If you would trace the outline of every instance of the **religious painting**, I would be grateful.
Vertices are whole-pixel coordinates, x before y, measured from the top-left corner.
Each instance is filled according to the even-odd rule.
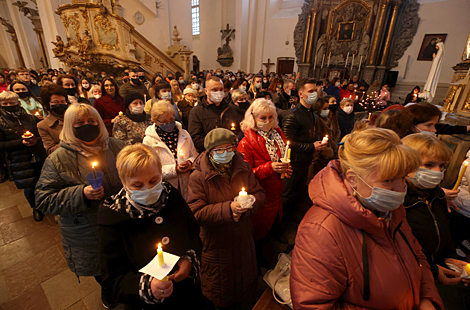
[[[349,21],[347,22],[343,22],[339,23],[339,25],[338,36],[337,41],[352,41],[355,28],[355,21]]]
[[[435,54],[437,54],[437,50],[436,46],[437,42],[437,39],[440,39],[444,44],[447,34],[426,34],[424,37],[418,56],[417,60],[428,61],[432,61],[433,59]]]

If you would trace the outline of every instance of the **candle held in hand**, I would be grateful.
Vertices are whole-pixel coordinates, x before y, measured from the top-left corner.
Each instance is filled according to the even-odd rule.
[[[458,189],[459,186],[466,171],[469,164],[467,161],[464,161],[464,165],[461,170],[460,174],[455,185],[453,189],[454,191]]]
[[[184,153],[182,149],[181,148],[178,152],[178,163],[180,164],[184,162]]]
[[[98,165],[98,162],[93,162],[92,165],[93,175],[95,179],[97,179],[95,167]]]
[[[33,134],[29,131],[26,131],[22,136],[23,139],[29,139],[33,137],[35,135]]]
[[[121,110],[119,113],[119,116],[122,116],[123,114],[123,112]]]
[[[322,139],[322,143],[320,144],[324,144],[328,143],[328,135],[327,135]]]
[[[35,116],[40,116],[40,114],[41,113],[37,112],[36,111]]]
[[[159,264],[160,268],[161,267],[165,264],[164,259],[162,247],[161,243],[158,243],[157,248],[157,256]],[[165,282],[167,281],[167,277],[166,276],[161,280]]]
[[[241,204],[243,204],[243,202],[244,202],[248,199],[248,195],[246,191],[245,192],[245,188],[241,188],[243,189],[239,192],[238,202]]]
[[[289,146],[290,142],[288,141],[287,141],[285,154],[284,157],[285,159],[289,159],[290,157],[290,151],[289,153],[290,149]]]

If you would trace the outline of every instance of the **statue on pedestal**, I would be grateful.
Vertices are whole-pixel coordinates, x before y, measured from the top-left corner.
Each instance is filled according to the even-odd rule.
[[[221,30],[222,36],[222,40],[225,40],[225,44],[223,44],[221,48],[220,46],[217,51],[218,55],[217,60],[223,67],[227,67],[231,66],[234,60],[233,58],[233,54],[232,50],[229,45],[230,40],[235,38],[235,33],[234,35],[235,29],[231,29],[229,28],[229,24],[227,24],[227,28],[223,30]]]
[[[65,43],[62,41],[61,37],[57,35],[56,38],[57,42],[50,42],[56,46],[56,47],[52,49],[53,52],[55,56],[56,57],[60,56],[64,54]]]
[[[437,52],[434,57],[430,71],[427,78],[423,93],[420,94],[419,97],[425,99],[429,103],[431,103],[435,95],[438,83],[442,65],[442,61],[444,53],[444,44],[439,38],[436,44]]]

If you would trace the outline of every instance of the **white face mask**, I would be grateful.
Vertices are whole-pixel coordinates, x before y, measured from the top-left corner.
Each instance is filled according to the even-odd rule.
[[[139,106],[131,107],[130,108],[131,113],[136,114],[141,114],[144,110],[144,106],[140,105]]]
[[[193,84],[192,87],[193,90],[197,90],[198,88],[198,84]]]
[[[324,118],[327,118],[329,116],[330,110],[323,110],[322,109],[321,114],[320,116]]]
[[[96,99],[98,99],[102,96],[100,94],[96,94],[92,96]]]
[[[89,88],[90,85],[88,84],[82,84],[82,87],[85,88]]]
[[[163,190],[163,185],[161,181],[158,183],[153,187],[149,189],[143,190],[132,190],[126,189],[127,193],[127,197],[131,200],[139,204],[146,206],[152,205],[156,203],[160,198],[161,194]]]
[[[257,89],[261,88],[262,84],[261,82],[257,82],[259,83],[255,83],[255,86]]]
[[[338,82],[334,85],[337,87],[340,87],[341,83],[340,85],[340,82]]]
[[[263,83],[268,83],[268,80],[263,80]]]
[[[414,185],[419,188],[424,189],[430,189],[434,188],[439,185],[442,180],[444,176],[444,172],[436,171],[428,169],[423,168],[419,168],[414,177],[409,179],[413,185]]]
[[[372,189],[371,196],[367,198],[363,197],[353,188],[355,192],[359,197],[359,201],[365,206],[372,209],[383,212],[393,211],[394,210],[404,203],[407,189],[405,184],[405,192],[398,192],[381,188],[375,186],[373,187],[364,181],[360,176],[356,174],[359,179],[363,181],[366,185]]]
[[[269,132],[272,128],[274,125],[274,120],[270,121],[272,122],[267,122],[257,121],[257,127],[262,130],[266,132]]]
[[[344,107],[343,110],[345,113],[350,114],[352,113],[353,109],[353,107],[351,106],[347,106],[349,107]]]
[[[305,100],[308,105],[312,105],[313,104],[318,100],[318,96],[317,92],[312,93],[308,94],[308,96],[306,100]]]
[[[215,92],[211,92],[210,100],[214,103],[220,103],[223,99],[225,95],[224,91],[213,91]]]
[[[246,91],[246,86],[240,86],[239,89],[243,91]]]
[[[161,94],[162,100],[171,100],[172,96],[172,93],[170,92],[165,92]]]

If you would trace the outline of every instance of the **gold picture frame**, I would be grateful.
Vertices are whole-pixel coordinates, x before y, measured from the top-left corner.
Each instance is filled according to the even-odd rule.
[[[338,28],[337,41],[342,42],[347,41],[351,41],[354,39],[354,35],[356,22],[354,21],[349,21],[345,22],[340,22],[338,26]]]

